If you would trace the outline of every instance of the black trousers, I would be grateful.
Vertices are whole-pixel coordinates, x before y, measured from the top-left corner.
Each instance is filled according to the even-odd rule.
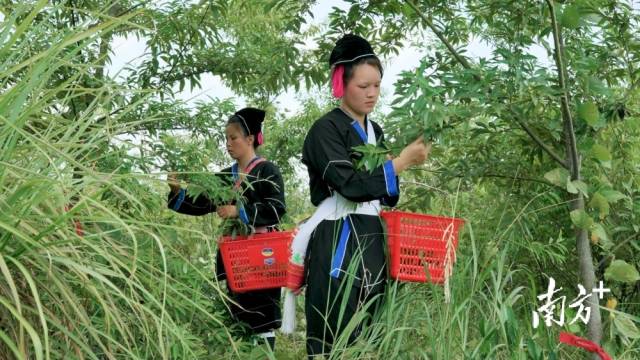
[[[256,334],[275,330],[281,326],[281,315],[280,306],[281,288],[253,291],[245,293],[234,293],[230,292],[230,297],[239,305],[230,304],[231,313],[235,319],[247,325],[248,328],[252,334]]]
[[[231,303],[230,306],[231,314],[234,319],[243,323],[250,334],[257,334],[270,331],[277,329],[281,326],[281,312],[280,308],[281,292],[280,288],[261,290],[256,290],[243,293],[235,293],[228,288],[229,297],[238,305]],[[226,279],[226,275],[221,257],[220,251],[217,252],[217,277],[218,281]]]
[[[315,355],[328,354],[335,342],[340,337],[350,343],[354,341],[365,324],[373,317],[380,305],[386,282],[386,267],[383,230],[378,217],[365,215],[351,215],[344,221],[322,221],[313,233],[308,247],[306,269],[306,279],[307,287],[305,299],[305,312],[307,323],[307,353],[310,359]],[[365,319],[350,327],[347,326],[358,311],[364,311]],[[348,220],[349,232],[347,242],[340,246],[343,227]],[[340,264],[337,272],[335,264]]]

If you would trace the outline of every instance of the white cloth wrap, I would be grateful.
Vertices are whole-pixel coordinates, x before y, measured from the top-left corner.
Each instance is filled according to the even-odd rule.
[[[341,219],[350,214],[379,215],[381,208],[380,201],[376,200],[360,203],[348,200],[336,191],[333,191],[332,196],[323,200],[317,208],[313,215],[304,223],[299,228],[292,242],[291,249],[291,257],[290,261],[299,265],[303,265],[303,260],[306,254],[307,248],[312,234],[318,225],[324,220],[336,220]],[[295,309],[296,305],[295,294],[286,288],[284,290],[285,294],[281,332],[288,334],[294,333],[295,325]],[[376,144],[375,133],[371,121],[367,121],[367,140],[368,144]]]

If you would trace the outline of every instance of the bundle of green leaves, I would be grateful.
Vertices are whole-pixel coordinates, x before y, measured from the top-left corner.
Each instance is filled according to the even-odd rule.
[[[179,179],[185,182],[188,193],[193,197],[205,196],[215,204],[229,204],[234,203],[239,205],[246,201],[241,193],[233,188],[223,178],[231,175],[220,172],[214,173],[210,168],[212,161],[209,151],[203,150],[215,146],[209,140],[182,141],[177,137],[166,135],[160,137],[161,143],[157,145],[155,150],[165,162],[160,166],[163,171],[177,173]],[[252,230],[237,217],[225,219],[222,224],[223,233],[233,235],[248,235]]]

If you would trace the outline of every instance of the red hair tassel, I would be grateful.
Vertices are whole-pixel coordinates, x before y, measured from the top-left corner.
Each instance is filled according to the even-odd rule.
[[[332,82],[333,96],[337,98],[342,98],[344,94],[344,85],[343,83],[344,67],[341,63],[340,65],[335,66],[333,71],[332,78]]]

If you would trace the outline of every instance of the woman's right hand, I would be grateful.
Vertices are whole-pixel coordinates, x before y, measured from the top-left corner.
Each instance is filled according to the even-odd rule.
[[[180,188],[180,183],[175,172],[169,172],[167,175],[167,182],[170,188],[172,193],[176,193],[180,191],[181,187]]]
[[[423,137],[421,136],[405,147],[397,158],[393,159],[394,170],[395,170],[397,174],[412,166],[423,164],[426,160],[431,149],[431,142],[425,143]]]

